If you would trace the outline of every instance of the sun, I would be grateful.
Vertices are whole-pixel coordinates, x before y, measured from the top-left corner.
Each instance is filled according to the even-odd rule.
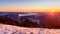
[[[52,9],[51,12],[55,12],[55,9]]]
[[[55,15],[56,9],[51,9],[51,10],[48,14],[49,16],[54,17]]]

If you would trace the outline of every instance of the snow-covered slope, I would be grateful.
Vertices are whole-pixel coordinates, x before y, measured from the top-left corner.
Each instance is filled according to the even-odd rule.
[[[0,34],[60,34],[60,29],[53,29],[41,28],[28,28],[15,26],[10,25],[0,24]]]

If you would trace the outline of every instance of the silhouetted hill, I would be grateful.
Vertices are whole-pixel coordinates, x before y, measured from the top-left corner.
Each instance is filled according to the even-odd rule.
[[[25,21],[20,20],[22,21],[20,22],[18,22],[13,20],[9,18],[0,17],[0,23],[5,24],[18,26],[23,27],[39,27],[39,25],[38,24],[31,21],[27,19],[25,19]]]
[[[43,28],[60,28],[60,19],[58,18],[60,15],[56,13],[57,15],[53,17],[48,15],[46,15],[40,16],[40,26]]]
[[[22,17],[20,26],[25,27],[30,27],[34,28],[39,27],[37,28],[41,27],[38,25],[41,25],[34,22],[31,21],[31,20],[24,18],[23,19]]]
[[[0,23],[4,24],[15,25],[19,26],[19,23],[18,22],[13,20],[9,18],[0,17]]]
[[[60,28],[60,13],[55,13],[55,16],[54,17],[47,15],[47,13],[46,14],[45,13],[44,14],[41,14],[40,13],[37,16],[35,15],[33,16],[33,15],[19,16],[17,17],[17,15],[14,13],[14,14],[2,15],[2,16],[0,16],[0,23],[3,23],[3,24],[16,25],[16,26],[20,26],[20,27],[32,27],[32,28]],[[37,19],[40,19],[40,21],[39,24],[37,22],[33,22],[35,20],[35,21],[38,21]],[[17,14],[19,14],[17,13]],[[15,20],[15,19],[17,19]],[[12,19],[13,18],[13,19]],[[20,19],[20,20],[19,19]],[[16,21],[17,20],[17,21]],[[19,20],[19,21],[18,21]]]

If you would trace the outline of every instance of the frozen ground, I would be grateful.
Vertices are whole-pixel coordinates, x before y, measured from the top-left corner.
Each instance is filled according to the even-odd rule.
[[[0,34],[60,34],[60,29],[53,29],[41,28],[27,28],[15,26],[10,25],[0,24]]]

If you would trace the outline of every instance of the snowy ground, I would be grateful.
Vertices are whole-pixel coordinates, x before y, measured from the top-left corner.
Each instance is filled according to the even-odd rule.
[[[10,25],[0,24],[0,34],[60,34],[60,29],[53,29],[41,28],[27,28],[15,26]]]

